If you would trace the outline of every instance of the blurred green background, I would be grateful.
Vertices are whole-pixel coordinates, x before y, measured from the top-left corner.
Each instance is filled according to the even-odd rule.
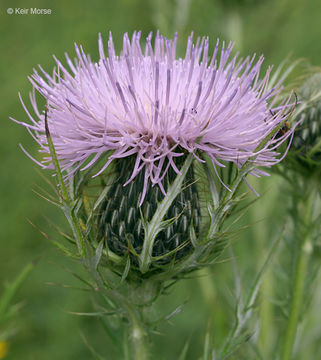
[[[321,2],[309,0],[229,0],[128,0],[100,1],[96,0],[44,1],[37,0],[11,1],[0,2],[0,32],[1,52],[0,61],[1,137],[0,146],[1,164],[0,227],[0,292],[6,281],[12,280],[29,261],[39,259],[38,264],[19,292],[16,301],[23,301],[24,307],[14,325],[16,332],[9,342],[9,351],[5,359],[21,360],[92,359],[91,355],[83,340],[83,335],[100,352],[112,358],[115,351],[106,339],[98,321],[93,318],[82,318],[68,313],[74,311],[90,311],[92,303],[85,292],[63,288],[59,285],[80,286],[66,267],[74,272],[78,266],[65,259],[41,233],[30,224],[29,220],[53,239],[59,239],[59,235],[46,219],[67,228],[62,215],[58,210],[33,192],[39,185],[44,186],[39,170],[19,149],[18,144],[22,143],[32,154],[36,154],[36,145],[25,129],[8,120],[9,115],[24,121],[28,120],[16,95],[19,90],[28,105],[28,93],[32,89],[27,77],[39,63],[50,73],[54,65],[52,54],[63,60],[65,51],[73,58],[74,52],[73,42],[80,43],[95,61],[98,57],[97,39],[99,31],[105,35],[112,30],[116,48],[120,50],[123,33],[141,29],[144,36],[157,29],[170,38],[176,30],[179,34],[179,49],[182,54],[187,36],[193,31],[197,35],[208,35],[213,45],[217,38],[236,41],[236,46],[243,56],[254,53],[265,53],[265,63],[278,65],[285,57],[291,55],[291,59],[305,57],[314,65],[321,65],[321,29],[320,24]],[[158,311],[163,312],[172,310],[188,298],[184,311],[160,329],[164,334],[156,337],[155,354],[159,354],[159,359],[176,359],[185,342],[190,339],[190,350],[188,359],[195,359],[200,353],[207,328],[212,327],[219,330],[214,335],[213,343],[220,343],[233,319],[233,308],[234,304],[229,261],[223,261],[210,269],[211,277],[183,281],[169,297],[161,299]],[[256,267],[260,265],[275,229],[280,230],[287,211],[282,192],[284,185],[281,180],[274,176],[259,182],[251,180],[257,190],[267,194],[260,199],[238,225],[251,224],[238,235],[234,250],[246,285],[253,277]],[[7,8],[31,8],[51,8],[52,15],[7,15]],[[272,315],[274,323],[278,327],[278,314]],[[257,359],[253,353],[250,358]]]

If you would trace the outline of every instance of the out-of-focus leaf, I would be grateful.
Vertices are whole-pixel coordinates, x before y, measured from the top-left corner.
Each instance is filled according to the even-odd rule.
[[[34,268],[35,264],[35,262],[30,262],[32,263],[27,264],[13,282],[9,283],[10,284],[5,285],[5,289],[0,298],[0,323],[4,321],[7,317],[7,313],[12,305],[13,298],[17,292],[18,290],[23,284],[33,268]]]

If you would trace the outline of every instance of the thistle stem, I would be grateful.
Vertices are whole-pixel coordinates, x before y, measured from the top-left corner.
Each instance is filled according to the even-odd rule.
[[[136,310],[132,309],[128,309],[131,323],[130,335],[132,344],[133,358],[135,360],[146,360],[150,359],[149,354],[147,334],[142,323],[137,315]]]
[[[304,203],[298,214],[298,218],[294,221],[300,221],[300,215],[304,215],[301,217],[306,221],[303,225],[305,228],[303,234],[306,235],[304,240],[300,245],[294,275],[294,280],[291,303],[290,311],[286,329],[282,352],[281,355],[281,360],[290,360],[294,345],[303,301],[304,297],[304,292],[306,277],[308,269],[309,258],[313,249],[311,229],[309,232],[309,224],[311,227],[312,219],[312,206],[314,191],[312,191],[306,203]]]

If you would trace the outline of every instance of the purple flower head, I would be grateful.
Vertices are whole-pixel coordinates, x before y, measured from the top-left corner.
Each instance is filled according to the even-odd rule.
[[[273,137],[258,151],[258,145],[285,119],[291,108],[290,97],[279,104],[277,99],[281,89],[280,84],[271,89],[269,79],[270,67],[263,78],[258,78],[263,59],[262,55],[255,63],[255,57],[238,60],[238,54],[231,58],[232,45],[225,46],[224,41],[220,51],[218,40],[213,55],[209,56],[209,38],[198,39],[194,44],[192,34],[188,39],[185,58],[176,58],[177,35],[170,41],[158,33],[152,46],[152,33],[147,37],[145,47],[141,46],[141,32],[134,32],[131,41],[127,33],[123,36],[123,48],[120,56],[116,55],[111,34],[108,41],[108,57],[105,53],[102,40],[99,35],[99,62],[92,62],[81,47],[76,46],[77,57],[74,62],[66,55],[69,70],[56,58],[57,67],[51,76],[40,67],[41,75],[35,70],[30,80],[34,88],[46,99],[48,111],[48,125],[60,164],[67,177],[79,170],[84,170],[91,166],[106,152],[113,151],[97,174],[102,173],[113,160],[131,156],[135,157],[135,165],[129,179],[124,185],[132,181],[142,170],[145,174],[144,190],[149,181],[164,192],[162,181],[170,167],[179,174],[179,169],[175,164],[175,158],[191,152],[200,162],[203,151],[211,158],[214,166],[224,166],[223,162],[232,162],[239,166],[250,160],[256,166],[269,167],[279,162],[283,158],[277,151],[278,146],[286,140],[292,131]],[[40,151],[47,154],[39,163],[43,168],[53,168],[45,131],[44,112],[39,112],[34,91],[30,96],[31,102],[38,119],[34,119],[23,105],[32,123],[20,123],[26,127],[41,147]],[[256,169],[253,174],[266,174]]]

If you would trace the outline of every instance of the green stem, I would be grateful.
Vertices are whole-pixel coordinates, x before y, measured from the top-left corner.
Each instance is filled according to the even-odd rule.
[[[116,304],[118,304],[120,309],[125,310],[128,316],[129,324],[129,331],[132,351],[132,355],[129,359],[136,360],[150,360],[148,333],[145,329],[143,321],[138,309],[133,304],[137,299],[135,298],[130,301],[115,289],[111,290],[107,290],[100,275],[98,271],[90,271],[98,287],[100,294],[109,299]]]
[[[290,311],[286,329],[282,352],[281,355],[281,360],[290,360],[296,336],[297,328],[299,324],[299,320],[304,296],[304,290],[310,255],[313,249],[311,229],[309,232],[309,224],[311,227],[312,219],[312,204],[314,196],[313,197],[314,192],[312,191],[307,201],[297,215],[303,215],[303,222],[305,219],[303,235],[304,233],[306,235],[304,240],[300,246],[294,274],[294,281],[293,288]],[[294,221],[300,221],[300,217],[299,219],[294,219]]]
[[[305,281],[309,259],[310,254],[312,249],[311,239],[306,239],[300,251],[295,273],[294,286],[292,297],[291,306],[289,317],[286,330],[284,343],[281,360],[290,360],[295,339],[303,298]]]
[[[53,164],[54,164],[58,180],[58,184],[59,192],[61,197],[62,209],[71,227],[74,234],[77,245],[80,255],[84,258],[86,257],[86,253],[83,236],[81,231],[80,226],[74,211],[74,207],[70,199],[66,188],[64,182],[62,173],[59,162],[53,142],[50,133],[47,118],[47,109],[45,112],[45,128],[47,140]]]
[[[149,354],[149,347],[147,335],[146,331],[142,323],[137,315],[136,310],[130,308],[128,309],[130,317],[131,325],[130,333],[132,345],[133,355],[133,360],[146,360],[150,359]]]

